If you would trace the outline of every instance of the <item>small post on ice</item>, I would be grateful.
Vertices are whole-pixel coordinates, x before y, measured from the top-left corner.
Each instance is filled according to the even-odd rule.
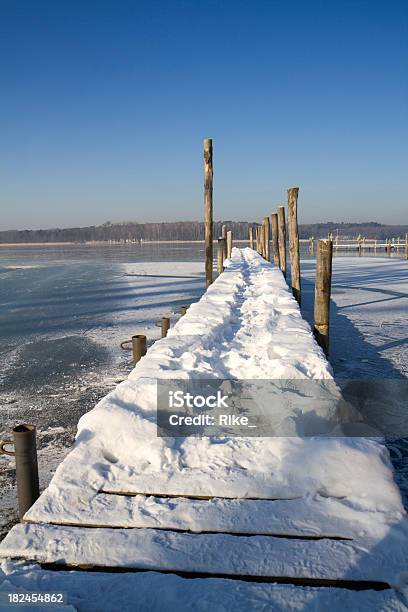
[[[162,317],[156,324],[156,325],[161,327],[161,337],[163,338],[167,336],[168,329],[170,328],[170,318],[166,317]]]
[[[140,361],[141,357],[145,355],[147,351],[146,344],[146,335],[139,334],[132,336],[133,363],[135,365]]]
[[[329,350],[329,339],[330,305],[332,266],[332,257],[333,245],[332,241],[326,240],[318,240],[317,253],[315,291],[314,308],[314,335],[318,343],[322,347],[327,357]]]
[[[217,271],[218,275],[222,273],[224,269],[223,263],[224,261],[224,245],[225,239],[223,238],[218,238],[217,259]]]
[[[408,233],[406,233],[405,236],[405,252],[406,258],[408,261]]]
[[[263,220],[264,236],[264,256],[267,261],[270,261],[270,227],[269,216],[265,216]]]
[[[39,497],[39,484],[37,454],[36,441],[36,427],[31,424],[22,424],[13,428],[13,441],[4,441],[0,443],[0,454],[15,456],[17,488],[19,507],[19,515],[21,519],[28,510]],[[7,451],[4,447],[10,445],[14,446],[14,451]]]
[[[272,238],[273,258],[275,266],[280,267],[279,247],[278,238],[278,214],[274,212],[271,216],[271,226]]]
[[[294,187],[287,190],[288,196],[288,219],[289,241],[289,247],[291,266],[291,274],[292,292],[299,305],[301,304],[301,289],[300,266],[299,237],[297,213],[297,206],[299,187]]]
[[[206,288],[212,283],[213,249],[213,154],[212,139],[206,138],[204,141],[204,211],[205,233],[205,262]]]
[[[285,210],[284,206],[278,207],[278,239],[279,249],[280,267],[285,279],[286,279],[286,233],[285,214]]]
[[[180,311],[180,315],[183,316],[186,314],[188,307],[189,306],[181,306]]]
[[[229,259],[231,258],[232,248],[232,230],[228,230],[227,233],[226,239],[227,251],[227,259]]]

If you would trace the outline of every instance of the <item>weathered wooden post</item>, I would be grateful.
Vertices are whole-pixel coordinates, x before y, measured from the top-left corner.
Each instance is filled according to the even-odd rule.
[[[180,315],[183,316],[186,314],[188,307],[189,306],[181,306],[180,309]]]
[[[278,207],[278,239],[279,249],[280,267],[285,279],[286,279],[286,231],[285,214],[285,210],[284,206],[280,206],[282,207]]]
[[[249,245],[252,250],[254,247],[254,241],[253,230],[253,226],[249,226]]]
[[[161,337],[163,338],[167,336],[168,329],[170,328],[170,318],[166,317],[162,317],[156,324],[157,326],[161,327]]]
[[[217,271],[218,275],[222,273],[224,269],[223,263],[224,261],[224,245],[225,239],[220,237],[219,239],[218,237],[217,259]]]
[[[263,220],[264,238],[264,256],[267,261],[270,261],[270,227],[269,216],[265,216]]]
[[[317,253],[315,291],[314,308],[314,335],[318,343],[327,355],[329,351],[329,335],[330,313],[331,280],[332,274],[332,257],[333,245],[332,241],[324,240],[318,240]]]
[[[291,274],[292,292],[299,305],[301,304],[301,288],[300,265],[299,237],[297,211],[297,206],[299,187],[294,187],[287,190],[288,196],[288,219],[289,241],[289,248],[291,264]]]
[[[263,220],[261,224],[259,227],[259,235],[260,249],[260,253],[263,258],[265,258],[265,233],[264,222]]]
[[[15,456],[17,489],[19,506],[19,515],[21,519],[28,510],[39,497],[39,483],[36,440],[36,427],[31,424],[22,424],[13,428],[13,440],[0,442],[0,454]],[[14,446],[14,451],[7,451],[4,447],[10,445]]]
[[[260,245],[260,229],[258,225],[257,224],[255,229],[256,233],[256,250],[260,255],[261,250]]]
[[[147,351],[146,344],[146,335],[139,334],[132,336],[133,363],[135,365],[140,361],[141,357],[145,355]]]
[[[204,211],[205,233],[205,264],[206,286],[208,287],[212,282],[213,252],[213,154],[212,139],[206,138],[204,141]]]
[[[224,223],[222,226],[222,233],[221,237],[224,239],[223,246],[224,250],[223,259],[224,262],[227,258],[227,227]]]
[[[406,233],[405,236],[405,252],[406,258],[408,261],[408,233]]]
[[[275,266],[280,267],[279,249],[278,238],[278,214],[274,212],[271,216],[271,228],[272,238],[273,258]]]
[[[232,250],[232,230],[228,230],[227,233],[226,239],[227,249],[227,259],[229,259],[231,258]]]

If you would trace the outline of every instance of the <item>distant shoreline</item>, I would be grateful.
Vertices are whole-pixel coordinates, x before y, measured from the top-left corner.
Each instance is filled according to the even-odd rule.
[[[105,241],[67,242],[30,242],[4,243],[0,243],[0,248],[15,247],[60,246],[97,246],[102,245],[115,247],[120,246],[130,246],[135,245],[139,246],[147,244],[204,244],[204,240],[144,240],[142,243],[138,242],[130,242],[124,243]],[[249,243],[249,239],[236,239],[234,243]],[[300,242],[309,242],[309,239],[300,239]],[[214,240],[213,243],[216,244],[218,240]]]

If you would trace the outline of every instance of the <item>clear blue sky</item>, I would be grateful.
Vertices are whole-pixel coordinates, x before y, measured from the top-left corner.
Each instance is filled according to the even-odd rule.
[[[356,1],[171,0],[165,1],[87,0],[0,0],[0,175],[1,229],[75,226],[121,220],[150,221],[202,219],[202,139],[209,135],[214,141],[214,201],[216,218],[256,220],[272,210],[286,198],[286,187],[300,185],[300,221],[376,221],[407,224],[408,60],[408,1]]]

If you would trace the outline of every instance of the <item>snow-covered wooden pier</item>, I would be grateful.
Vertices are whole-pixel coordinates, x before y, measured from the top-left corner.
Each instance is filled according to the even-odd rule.
[[[75,447],[59,467],[47,489],[0,545],[1,567],[10,589],[68,591],[70,610],[185,610],[194,606],[199,610],[300,609],[310,605],[317,609],[406,610],[405,597],[408,591],[408,523],[386,447],[377,439],[340,437],[338,429],[310,438],[296,435],[285,414],[279,422],[281,435],[270,437],[203,437],[165,438],[156,436],[157,379],[293,379],[332,380],[332,371],[279,270],[250,249],[234,249],[226,268],[198,302],[194,304],[162,340],[155,343],[126,380],[80,420]],[[296,422],[308,419],[307,409]]]

